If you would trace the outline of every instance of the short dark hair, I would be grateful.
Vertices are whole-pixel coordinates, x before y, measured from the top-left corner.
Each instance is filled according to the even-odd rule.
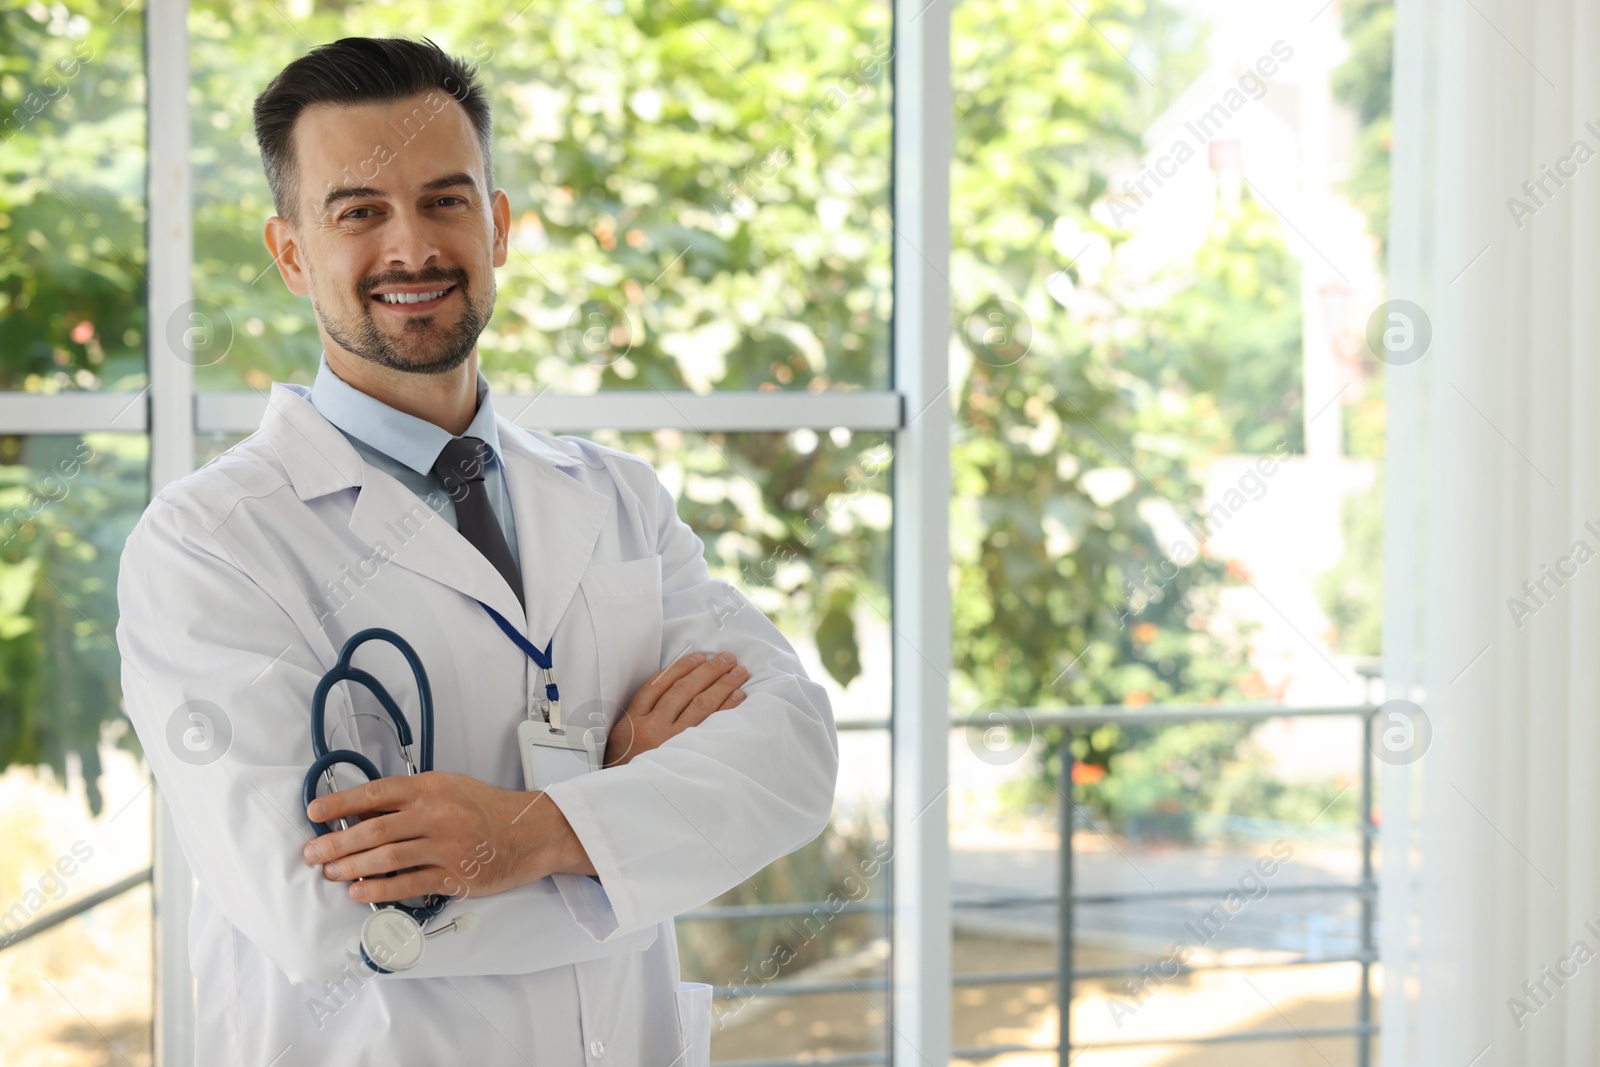
[[[350,37],[316,47],[284,68],[255,100],[253,110],[255,132],[276,213],[294,221],[297,191],[292,129],[303,109],[314,104],[350,105],[392,102],[439,88],[463,105],[477,134],[484,161],[486,183],[492,189],[492,122],[490,105],[471,65],[446,53],[429,39]]]

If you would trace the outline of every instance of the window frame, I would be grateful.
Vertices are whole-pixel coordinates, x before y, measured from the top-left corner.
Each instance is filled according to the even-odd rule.
[[[530,395],[518,421],[566,431],[672,428],[695,432],[783,432],[802,428],[889,432],[894,442],[891,596],[894,639],[891,733],[890,1010],[887,1039],[891,1064],[948,1061],[951,945],[946,808],[950,618],[948,515],[950,486],[949,319],[950,7],[939,0],[890,0],[893,8],[892,117],[893,304],[890,389],[811,393],[729,391],[707,395],[671,391],[539,399]],[[156,346],[162,331],[147,329],[148,387],[136,393],[0,394],[0,426],[13,433],[141,432],[149,436],[151,494],[195,469],[195,439],[202,433],[254,431],[265,402],[257,393],[196,392],[193,367]],[[193,192],[190,147],[188,0],[150,0],[145,12],[147,139],[147,322],[162,323],[193,299]],[[186,942],[193,882],[159,788],[154,813],[154,1054],[161,1067],[192,1067],[196,1013]]]

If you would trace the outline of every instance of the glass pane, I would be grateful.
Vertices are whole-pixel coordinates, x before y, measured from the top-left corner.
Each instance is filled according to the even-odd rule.
[[[1363,671],[1377,644],[1382,381],[1362,334],[1381,295],[1381,167],[1374,169],[1387,103],[1385,4],[1334,4],[1317,16],[1280,5],[1107,1],[1090,12],[1044,3],[975,2],[954,8],[955,161],[952,179],[954,336],[954,705],[979,723],[952,736],[951,836],[957,972],[1010,972],[1006,984],[958,983],[954,1004],[957,1045],[1055,1047],[1061,1028],[1056,984],[1062,807],[1072,821],[1073,887],[1079,897],[1143,897],[1081,902],[1074,937],[1073,1044],[1085,1062],[1241,1062],[1243,1045],[1114,1048],[1119,1041],[1285,1027],[1344,1027],[1324,1048],[1334,1063],[1350,1061],[1362,968],[1331,961],[1359,954],[1363,936],[1356,814],[1364,742],[1357,717],[1061,727],[1017,709],[1221,704],[1358,705],[1371,698]],[[1174,979],[1147,997],[1128,993],[1171,949],[1281,837],[1296,851],[1270,880],[1271,896],[1194,952],[1194,961],[1231,969]],[[1260,1062],[1322,1061],[1300,1040]],[[1108,1016],[1117,996],[1135,1002],[1138,1018]],[[1324,894],[1304,890],[1313,881],[1347,886]]]
[[[883,0],[789,4],[760,0],[711,8],[643,4],[462,6],[451,4],[224,4],[204,0],[191,4],[196,226],[195,295],[231,335],[225,356],[198,370],[201,388],[264,388],[271,379],[309,382],[321,346],[308,303],[287,293],[261,241],[262,222],[273,213],[251,128],[251,102],[281,67],[316,43],[354,34],[426,36],[478,65],[496,115],[496,181],[510,196],[513,222],[510,260],[497,274],[497,310],[480,342],[483,370],[498,388],[586,393],[608,389],[804,389],[884,387],[888,380],[890,226],[888,213],[890,8]]]
[[[123,542],[147,502],[147,440],[137,435],[96,434],[84,436],[0,436],[0,769],[0,824],[8,829],[0,843],[0,990],[4,990],[8,1026],[0,1042],[0,1060],[27,1065],[115,1062],[150,1063],[152,955],[149,889],[134,890],[28,940],[13,940],[27,925],[151,865],[149,775],[120,706],[119,659],[113,640],[117,619],[116,572]]]
[[[8,4],[0,14],[0,40],[6,64],[0,78],[4,152],[0,154],[0,390],[44,391],[139,389],[146,381],[146,205],[144,31],[142,5],[114,0],[74,0],[68,3]]]
[[[684,981],[710,981],[721,993],[714,1005],[713,1056],[716,1061],[874,1052],[886,1049],[887,903],[889,740],[886,729],[849,729],[848,724],[885,720],[889,713],[891,673],[888,586],[890,444],[882,435],[798,431],[786,434],[593,434],[593,438],[650,460],[679,501],[679,513],[703,539],[713,574],[738,585],[777,625],[798,651],[810,676],[827,689],[837,719],[848,725],[839,735],[840,771],[834,819],[818,840],[775,863],[678,925]]]

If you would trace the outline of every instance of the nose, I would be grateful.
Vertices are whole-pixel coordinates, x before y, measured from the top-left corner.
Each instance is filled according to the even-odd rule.
[[[385,245],[382,252],[385,268],[416,272],[436,263],[441,255],[434,228],[416,208],[398,207],[388,225],[384,227]]]

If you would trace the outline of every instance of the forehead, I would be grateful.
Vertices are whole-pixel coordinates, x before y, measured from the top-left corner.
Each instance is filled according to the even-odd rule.
[[[370,185],[392,195],[401,194],[443,174],[464,170],[482,179],[484,161],[472,123],[461,103],[437,89],[395,101],[351,105],[313,104],[300,113],[294,128],[294,149],[301,199],[318,205],[331,187]]]

